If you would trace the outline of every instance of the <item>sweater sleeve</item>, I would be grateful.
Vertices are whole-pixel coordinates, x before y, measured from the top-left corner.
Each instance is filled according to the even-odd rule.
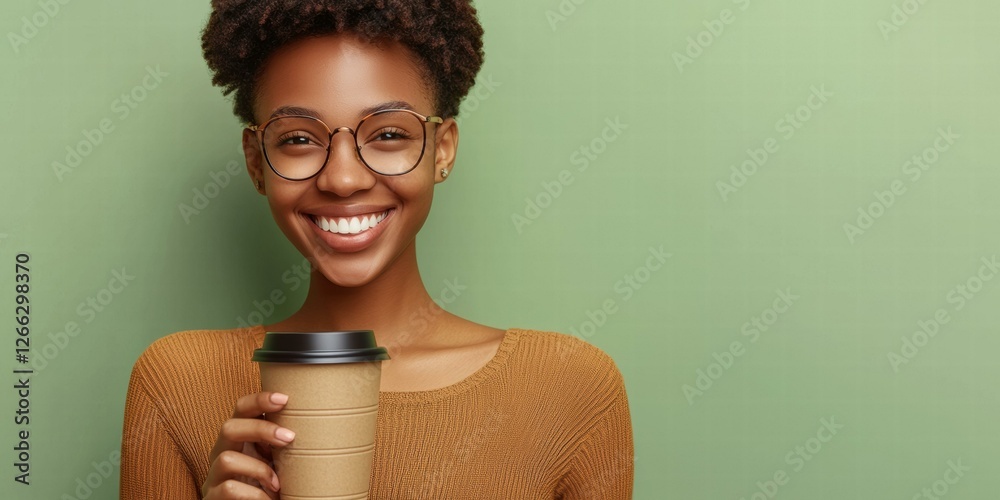
[[[199,490],[173,438],[168,432],[158,409],[147,391],[140,366],[142,362],[141,357],[132,374],[127,392],[121,453],[120,500],[149,500],[153,499],[192,500],[200,498]]]
[[[560,499],[565,500],[626,500],[632,498],[634,469],[633,439],[630,414],[626,392],[623,385],[614,400],[585,436],[572,458],[569,470],[563,481]]]

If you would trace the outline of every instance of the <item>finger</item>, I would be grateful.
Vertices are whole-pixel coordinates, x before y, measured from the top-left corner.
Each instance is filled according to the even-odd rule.
[[[270,500],[280,500],[280,494],[276,491],[271,491],[270,489],[266,489],[264,490],[263,490],[267,495]]]
[[[250,478],[255,480],[263,487],[275,492],[281,487],[276,474],[269,465],[257,459],[235,451],[223,451],[211,464],[208,475],[210,481],[209,488],[229,482],[237,478]]]
[[[272,447],[265,444],[257,443],[251,443],[253,450],[259,457],[261,459],[266,462],[271,462],[273,459]],[[244,449],[244,453],[248,453],[246,449]]]
[[[233,415],[233,419],[245,418],[250,419],[255,419],[265,412],[271,412],[280,410],[288,400],[288,396],[280,393],[266,392],[260,392],[246,395],[237,400]],[[221,432],[210,455],[210,459],[214,459],[221,452],[227,450],[240,450],[243,442],[235,440],[225,432],[225,427]],[[286,433],[280,435],[272,434],[279,441],[272,443],[278,446],[284,446],[293,436]]]
[[[265,443],[275,446],[285,446],[294,439],[295,433],[272,422],[253,418],[235,418],[225,421],[220,429],[220,433],[212,452],[211,457],[213,458],[225,451],[242,451],[244,443],[250,442],[257,443]]]
[[[238,399],[236,403],[233,415],[234,418],[254,418],[259,416],[264,413],[277,411],[283,408],[287,402],[288,396],[284,394],[273,392],[260,392],[246,395]]]
[[[245,483],[230,479],[218,485],[209,488],[204,498],[207,500],[214,499],[249,500],[270,500],[274,498],[263,490]]]

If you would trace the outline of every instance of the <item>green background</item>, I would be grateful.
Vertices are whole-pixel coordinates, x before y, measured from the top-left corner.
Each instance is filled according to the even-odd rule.
[[[997,380],[999,281],[985,264],[1000,250],[998,180],[999,3],[982,1],[849,0],[834,3],[779,0],[679,2],[518,0],[478,2],[488,56],[477,87],[462,108],[460,156],[453,175],[441,186],[417,247],[425,282],[434,298],[450,279],[467,287],[447,309],[488,325],[576,332],[614,357],[627,382],[635,434],[635,498],[748,499],[776,487],[776,498],[913,498],[925,488],[947,498],[992,499],[1000,488]],[[239,147],[240,126],[200,57],[200,30],[208,16],[208,2],[105,1],[46,4],[42,1],[3,2],[0,29],[8,43],[0,48],[3,157],[0,298],[4,305],[1,459],[5,489],[23,499],[78,498],[77,488],[119,449],[125,390],[134,359],[156,338],[184,329],[235,327],[276,290],[289,298],[266,317],[271,322],[293,311],[306,290],[281,279],[301,258],[279,232],[246,175]],[[14,484],[14,301],[14,259],[18,252],[30,253],[33,359],[41,368],[31,380],[31,487]],[[52,167],[106,118],[114,128],[76,167],[58,176]],[[114,101],[143,83],[148,67],[168,74],[126,115]],[[86,304],[122,269],[136,278],[92,316]],[[89,497],[117,497],[117,468]],[[214,195],[196,216],[180,212],[206,189]],[[933,318],[939,309],[949,318],[932,337],[918,331]],[[743,179],[732,172],[770,143],[767,160],[746,164]],[[860,211],[879,216],[850,235],[844,224],[859,224]],[[672,254],[663,265],[647,259],[650,247]],[[70,320],[81,326],[77,336],[59,336]],[[832,437],[822,430],[824,418],[842,427]],[[916,179],[914,155],[928,158]],[[606,134],[608,119],[628,128]],[[793,299],[773,310],[780,291]],[[936,139],[949,128],[957,136],[949,142]],[[230,162],[239,174],[222,182]],[[781,470],[788,483],[768,485]],[[592,149],[584,171],[580,148]],[[739,356],[723,355],[737,341]]]

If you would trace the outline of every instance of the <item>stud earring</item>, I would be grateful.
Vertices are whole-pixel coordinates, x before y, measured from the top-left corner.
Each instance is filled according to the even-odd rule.
[[[442,168],[441,173],[442,178],[447,178],[449,171],[448,169],[443,169]]]
[[[255,179],[255,185],[258,190],[262,189],[261,188],[261,182],[259,178],[257,179]]]

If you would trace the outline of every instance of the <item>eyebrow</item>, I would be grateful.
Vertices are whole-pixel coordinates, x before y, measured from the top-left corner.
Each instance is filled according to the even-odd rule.
[[[415,111],[414,107],[409,102],[397,100],[395,101],[388,101],[364,108],[358,113],[357,119],[376,112],[391,109],[405,109]],[[311,117],[321,119],[319,111],[310,108],[298,106],[282,106],[277,109],[271,114],[270,118],[281,116],[302,115]]]

